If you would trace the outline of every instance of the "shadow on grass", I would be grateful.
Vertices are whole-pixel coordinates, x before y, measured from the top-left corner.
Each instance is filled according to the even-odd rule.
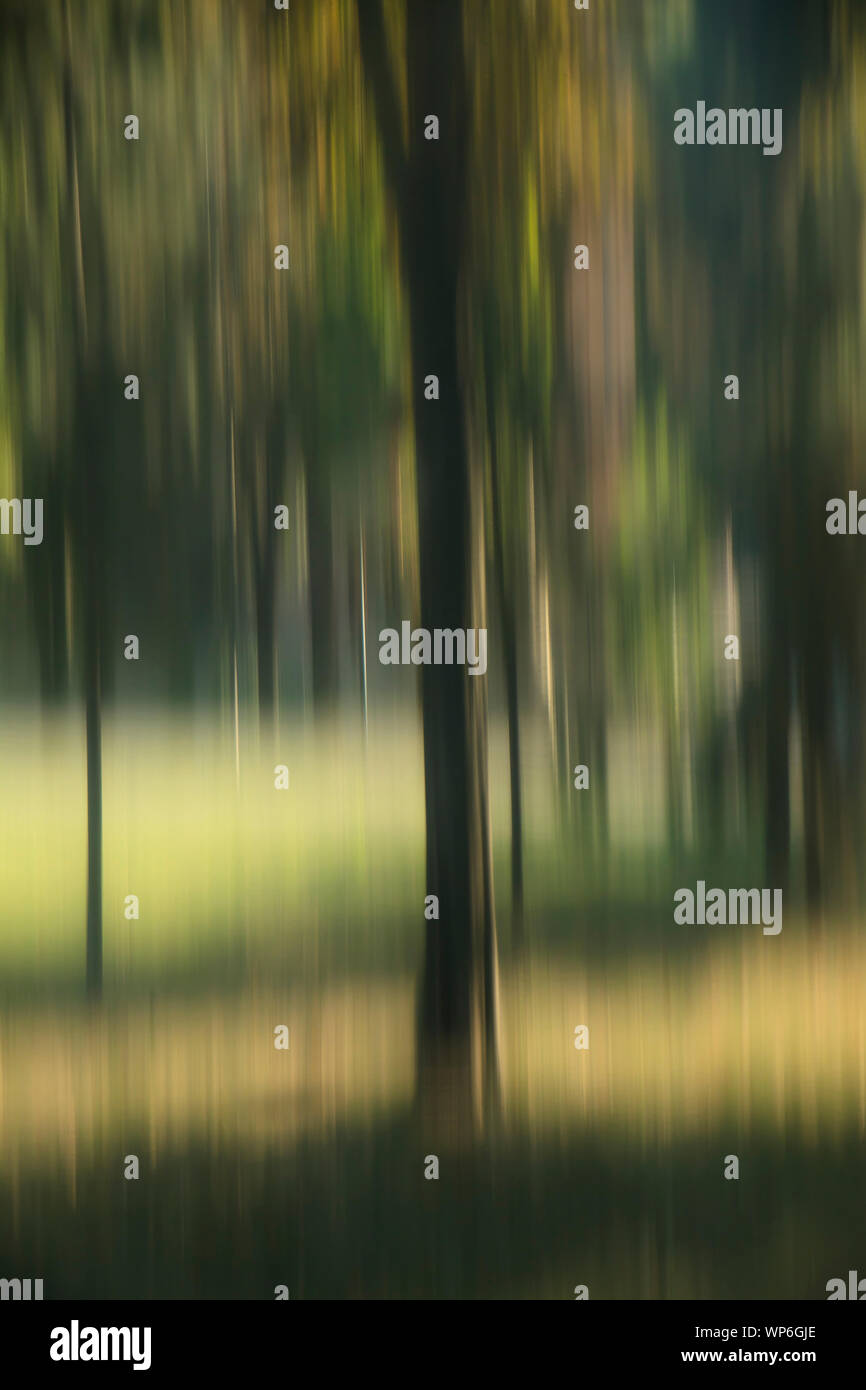
[[[826,1281],[862,1264],[866,1238],[866,1213],[860,1201],[863,1150],[860,1135],[810,1149],[721,1133],[667,1152],[607,1142],[597,1134],[555,1145],[505,1136],[462,1152],[440,1152],[440,1180],[424,1180],[424,1159],[436,1146],[422,1140],[409,1114],[374,1128],[336,1129],[321,1141],[254,1154],[237,1142],[216,1152],[199,1147],[143,1164],[139,1182],[123,1180],[120,1152],[98,1169],[77,1172],[74,1204],[67,1180],[49,1172],[2,1176],[0,1252],[4,1274],[44,1278],[46,1299],[273,1299],[275,1285],[286,1284],[292,1299],[572,1298],[575,1284],[587,1284],[592,1299],[824,1299]],[[733,1151],[741,1157],[740,1181],[723,1179],[723,1157]],[[129,1152],[147,1153],[144,1137],[129,1141]]]

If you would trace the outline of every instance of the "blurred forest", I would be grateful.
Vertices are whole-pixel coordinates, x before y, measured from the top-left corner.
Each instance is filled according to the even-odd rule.
[[[0,535],[0,1190],[0,1272],[45,1278],[46,1296],[271,1298],[278,1282],[298,1297],[571,1297],[577,1283],[596,1297],[814,1298],[863,1256],[858,1196],[866,1119],[864,642],[860,538],[827,536],[826,501],[865,487],[866,10],[854,0],[608,0],[580,13],[564,0],[294,0],[287,12],[261,0],[0,0],[0,495],[45,499],[43,544]],[[675,926],[672,893],[697,881],[784,889],[784,930]],[[696,103],[783,108],[783,152],[675,145],[672,113]],[[424,628],[487,628],[487,676],[455,666],[382,666],[378,633],[407,619]],[[740,1154],[741,1181],[721,1179],[725,1154]],[[122,1179],[128,1153],[141,1157],[141,1180]],[[440,1157],[440,1181],[424,1181],[427,1154]],[[272,1045],[276,1025],[292,1032],[285,1056]]]

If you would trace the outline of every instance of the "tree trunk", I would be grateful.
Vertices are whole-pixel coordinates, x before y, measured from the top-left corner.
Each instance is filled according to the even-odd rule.
[[[83,677],[84,681],[87,802],[86,992],[93,1002],[102,994],[102,791],[101,768],[101,667],[100,652],[103,630],[102,614],[106,528],[102,450],[106,387],[112,376],[103,357],[96,372],[90,370],[91,353],[88,324],[88,304],[75,128],[70,15],[68,3],[64,0],[64,127],[67,185],[66,240],[74,274],[73,337],[73,361],[78,380],[75,436],[79,444],[81,457],[73,503],[72,532],[76,555],[76,578],[81,587],[84,639]],[[99,241],[98,221],[95,234],[97,245],[92,263],[97,267],[97,324],[104,329],[106,310],[104,248]],[[97,341],[107,346],[107,334],[101,333]]]
[[[307,446],[305,450],[307,539],[309,574],[313,700],[316,713],[323,712],[331,706],[337,694],[337,643],[335,611],[333,533],[330,486],[316,448]]]
[[[276,704],[275,620],[276,598],[276,560],[275,531],[269,513],[270,526],[265,526],[261,564],[257,572],[256,593],[256,609],[258,697],[260,715],[267,719],[273,718]]]
[[[517,947],[523,944],[523,877],[522,794],[520,768],[520,721],[515,596],[506,571],[499,477],[499,462],[496,432],[496,417],[489,380],[486,386],[488,439],[490,452],[491,499],[494,558],[498,603],[502,628],[503,658],[509,743],[511,847],[512,940]]]
[[[473,576],[477,563],[471,536],[470,470],[465,433],[465,413],[458,357],[457,311],[465,200],[465,153],[468,129],[461,0],[437,0],[436,5],[408,4],[406,36],[409,148],[407,157],[401,148],[399,99],[388,65],[388,51],[381,4],[358,0],[362,56],[377,108],[384,160],[396,201],[409,304],[418,510],[421,625],[427,629],[472,627]],[[495,951],[487,798],[486,701],[471,687],[483,680],[460,666],[421,666],[427,844],[425,893],[439,896],[440,920],[426,922],[423,972],[419,1003],[418,1060],[419,1097],[441,1135],[441,1121],[472,1125],[482,1090],[490,1088],[492,1057]],[[434,112],[440,117],[440,140],[424,140],[425,116]],[[424,400],[424,377],[430,372],[439,376],[440,400]]]
[[[88,868],[87,873],[86,963],[86,983],[88,997],[95,1001],[101,998],[103,971],[102,876],[102,789],[101,766],[101,678],[98,627],[93,612],[89,611],[85,620],[87,629],[85,659],[85,711],[86,735]]]
[[[807,643],[803,665],[804,707],[803,731],[804,843],[806,906],[810,922],[820,926],[825,888],[825,854],[829,791],[827,772],[830,741],[827,736],[829,652],[820,637],[816,626],[818,615],[816,603],[814,613],[807,617],[806,629],[811,638]]]
[[[784,598],[772,608],[768,625],[770,648],[768,655],[765,740],[766,752],[766,863],[770,886],[785,891],[789,885],[790,850],[789,839],[790,804],[789,767],[790,682],[789,662],[790,658]],[[777,582],[774,576],[770,583]]]

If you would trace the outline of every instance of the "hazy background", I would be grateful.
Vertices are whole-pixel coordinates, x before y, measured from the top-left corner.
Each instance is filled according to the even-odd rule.
[[[594,1298],[825,1298],[825,1283],[866,1261],[862,1189],[866,1111],[864,880],[864,540],[826,535],[826,502],[864,481],[866,11],[852,0],[599,2],[584,14],[562,0],[361,0],[301,0],[282,13],[264,0],[1,0],[0,22],[0,494],[45,499],[43,545],[0,537],[0,1276],[44,1278],[46,1298],[272,1298],[279,1283],[295,1298],[571,1297],[578,1283]],[[378,631],[406,619],[423,626],[488,628],[488,673],[380,665]],[[783,108],[783,149],[677,147],[672,113],[697,104]],[[709,886],[784,888],[784,928],[676,926],[672,894],[701,877]],[[724,660],[725,635],[740,636],[740,661]],[[740,1156],[739,1182],[722,1178],[728,1154]],[[427,374],[440,376],[440,401],[424,400]],[[723,399],[727,374],[739,375],[740,401]],[[424,921],[425,895],[439,896],[439,921]],[[590,270],[574,270],[575,245],[589,246]]]

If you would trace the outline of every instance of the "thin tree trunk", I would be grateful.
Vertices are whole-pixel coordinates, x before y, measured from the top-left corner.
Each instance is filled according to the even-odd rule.
[[[89,352],[87,298],[75,127],[70,13],[68,3],[64,0],[64,126],[68,207],[67,237],[74,272],[73,343],[74,365],[79,381],[79,433],[84,466],[75,497],[74,527],[79,552],[78,574],[83,588],[85,731],[87,788],[87,825],[86,992],[92,1002],[101,998],[103,968],[102,877],[101,679],[100,646],[102,635],[102,548],[105,544],[101,468],[101,437],[91,405],[92,395],[100,396],[106,373],[93,378],[88,368]],[[104,257],[99,246],[96,262],[101,276],[104,272]],[[99,306],[104,317],[104,293]]]
[[[363,522],[359,522],[359,566],[360,642],[360,685],[361,705],[363,717],[365,741],[368,734],[368,684],[366,647],[367,641],[367,582],[366,559],[366,540]]]
[[[789,836],[790,812],[789,759],[790,693],[789,647],[785,622],[785,606],[783,601],[775,607],[768,624],[771,646],[768,658],[768,679],[765,734],[766,760],[766,801],[765,806],[766,864],[771,886],[785,891],[789,884],[790,851]]]
[[[262,718],[273,719],[276,705],[275,619],[276,601],[276,560],[275,533],[272,525],[265,530],[261,568],[257,575],[256,594],[257,666],[259,711]]]
[[[88,866],[87,875],[86,968],[87,994],[93,1001],[101,998],[103,971],[102,869],[101,684],[98,629],[93,614],[86,619],[88,627],[85,660],[85,712],[86,734]]]
[[[501,1087],[499,1021],[500,1014],[498,952],[487,759],[488,741],[488,704],[486,680],[473,678],[468,684],[470,735],[476,761],[474,791],[478,798],[477,813],[479,820],[477,836],[482,857],[481,900],[476,911],[481,920],[481,956],[483,1027],[482,1107],[485,1123],[497,1123],[501,1113]],[[487,621],[483,471],[479,469],[470,473],[470,524],[472,535],[471,603],[476,625],[486,627]]]
[[[820,925],[825,886],[825,852],[828,804],[827,760],[829,752],[827,734],[828,678],[829,655],[815,625],[819,617],[817,610],[807,619],[807,631],[810,635],[806,659],[803,664],[804,710],[803,731],[804,845],[806,904],[809,918],[815,925]]]
[[[333,527],[330,484],[324,473],[317,449],[313,446],[305,448],[307,541],[309,574],[313,701],[316,712],[323,712],[333,704],[337,690],[337,649],[335,605]]]
[[[522,794],[520,764],[520,721],[515,598],[509,587],[505,564],[495,412],[490,385],[486,386],[488,435],[490,454],[491,498],[494,558],[498,601],[502,626],[503,654],[509,745],[511,836],[512,941],[519,946],[523,941],[523,873]]]

